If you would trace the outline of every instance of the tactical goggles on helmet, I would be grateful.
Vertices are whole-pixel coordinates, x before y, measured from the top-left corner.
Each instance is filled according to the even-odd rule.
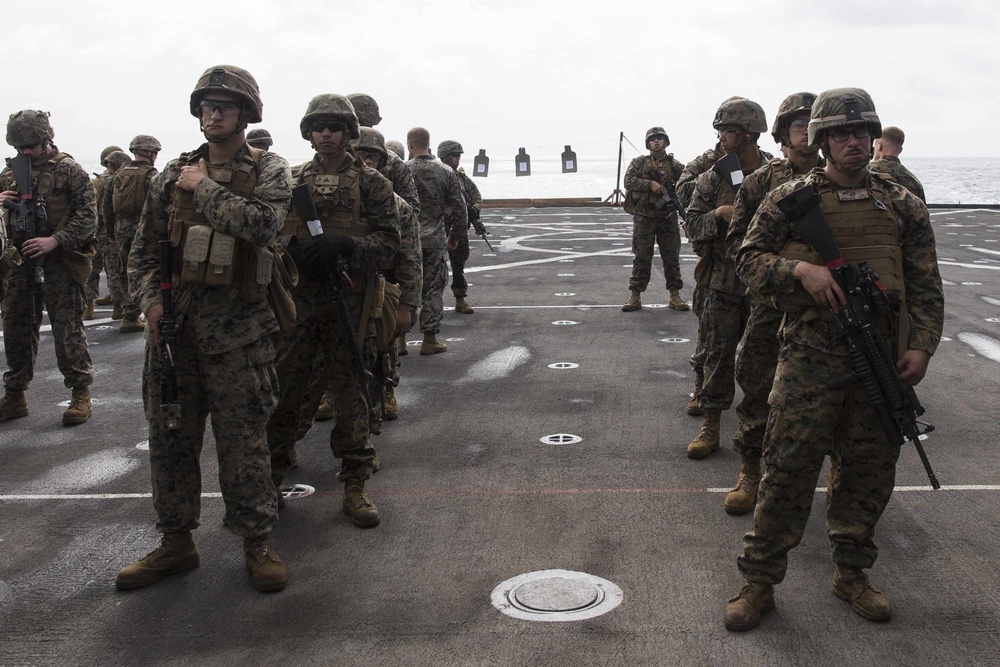
[[[328,129],[330,133],[342,132],[347,129],[347,124],[340,120],[322,119],[318,119],[311,122],[310,127],[310,131],[316,133],[321,133]]]
[[[850,127],[839,127],[827,130],[826,134],[829,139],[837,143],[844,143],[851,135],[860,140],[868,139],[872,136],[871,131],[867,124]]]
[[[211,115],[218,111],[223,116],[230,116],[238,113],[242,110],[242,106],[239,102],[204,99],[198,105],[201,115]]]

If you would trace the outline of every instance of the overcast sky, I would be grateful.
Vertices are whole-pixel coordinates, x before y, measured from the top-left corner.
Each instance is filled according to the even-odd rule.
[[[368,2],[235,0],[228,2],[54,1],[36,0],[15,26],[13,6],[5,11],[3,114],[29,107],[51,111],[58,146],[92,169],[106,144],[126,145],[134,134],[151,133],[165,145],[160,161],[201,144],[197,121],[188,114],[188,99],[195,81],[206,68],[223,62],[245,67],[257,78],[264,103],[263,126],[274,135],[275,149],[294,162],[312,155],[297,126],[311,97],[320,93],[368,92],[381,104],[385,136],[402,140],[410,126],[428,127],[434,146],[445,137],[462,141],[468,156],[485,147],[492,157],[509,159],[523,145],[534,158],[557,157],[565,143],[589,157],[615,159],[620,130],[640,148],[646,127],[664,125],[672,140],[670,150],[684,163],[715,143],[711,120],[720,101],[735,94],[760,102],[770,123],[782,98],[795,91],[859,85],[871,93],[883,123],[901,126],[907,135],[905,156],[995,156],[1000,154],[1000,49],[996,48],[1000,11],[990,0],[900,0],[648,2],[565,0],[385,0]],[[761,146],[773,151],[773,141],[765,134]]]

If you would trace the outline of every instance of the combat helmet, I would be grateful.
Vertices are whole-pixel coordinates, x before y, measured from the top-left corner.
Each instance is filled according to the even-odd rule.
[[[108,165],[106,161],[110,154],[116,151],[123,152],[123,150],[120,146],[112,145],[107,147],[101,152],[100,157],[100,162],[101,166],[106,168]]]
[[[771,131],[772,136],[779,145],[783,143],[782,134],[788,127],[791,117],[802,112],[806,112],[810,111],[816,98],[815,94],[807,92],[800,92],[787,96],[779,107],[778,113],[774,119]]]
[[[22,110],[10,115],[7,125],[6,142],[11,146],[16,148],[20,146],[34,146],[46,140],[50,141],[54,140],[54,131],[50,124],[48,112],[37,110]]]
[[[437,155],[439,158],[448,156],[454,154],[465,154],[462,146],[459,142],[452,140],[444,140],[437,146]]]
[[[129,163],[133,160],[131,158],[128,154],[121,150],[117,150],[110,152],[106,158],[106,166],[116,168]]]
[[[381,158],[381,163],[383,166],[388,159],[388,152],[385,146],[385,142],[384,137],[381,132],[373,128],[367,127],[360,127],[360,136],[354,148],[359,151],[365,151],[378,153]]]
[[[873,138],[881,137],[882,127],[873,102],[868,93],[860,88],[839,88],[825,91],[819,95],[813,103],[808,130],[808,140],[810,145],[818,145],[819,136],[827,129],[863,121],[867,124]]]
[[[255,129],[248,132],[246,136],[247,143],[256,148],[266,149],[273,145],[273,141],[269,131],[262,129]]]
[[[133,153],[137,151],[152,151],[159,152],[162,148],[160,143],[154,136],[140,134],[132,139],[129,146],[129,150]]]
[[[353,106],[349,99],[343,95],[333,94],[322,94],[314,97],[309,103],[305,114],[300,123],[300,131],[303,139],[310,140],[310,125],[312,121],[321,118],[326,118],[340,120],[346,123],[350,139],[359,139],[360,135],[358,119]]]
[[[651,140],[658,136],[662,136],[665,140],[665,147],[670,145],[670,139],[663,127],[656,126],[648,129],[645,136],[645,145],[648,150]]]
[[[244,121],[248,123],[258,123],[262,121],[262,104],[257,83],[252,75],[244,69],[229,65],[219,65],[208,69],[201,75],[190,98],[190,110],[192,115],[200,119],[201,115],[198,108],[206,93],[211,90],[221,91],[236,95],[244,102]]]
[[[377,102],[370,95],[363,93],[354,93],[347,96],[354,108],[360,125],[367,127],[376,127],[382,119]]]
[[[742,127],[746,132],[759,134],[767,132],[766,116],[762,106],[748,99],[736,97],[728,99],[721,104],[716,113],[713,123],[713,127],[718,130],[727,125],[736,125]]]
[[[385,144],[387,149],[392,151],[394,153],[401,159],[405,159],[405,149],[402,143],[396,140],[388,140]]]

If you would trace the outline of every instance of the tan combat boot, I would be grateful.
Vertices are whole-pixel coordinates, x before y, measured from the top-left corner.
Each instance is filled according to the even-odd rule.
[[[0,400],[0,422],[26,417],[29,413],[26,397],[23,391],[19,391],[7,389],[4,396]]]
[[[92,299],[87,301],[87,305],[82,318],[85,321],[95,320],[95,301]]]
[[[246,560],[246,570],[251,574],[254,588],[262,592],[275,592],[283,590],[287,584],[287,569],[271,545],[269,535],[244,539],[244,549]]]
[[[460,313],[467,314],[473,314],[474,310],[464,297],[456,297],[456,311]]]
[[[324,421],[332,419],[335,413],[335,409],[333,395],[328,389],[324,394],[315,414],[314,419],[317,421]]]
[[[119,330],[120,333],[130,333],[141,332],[145,330],[145,317],[141,315],[135,318],[123,318],[120,323]]]
[[[94,303],[97,305],[101,305],[103,306],[112,304],[112,298],[110,294],[102,297],[97,298]]]
[[[62,419],[63,425],[77,425],[85,423],[90,417],[92,412],[91,398],[88,386],[82,386],[72,389],[72,398],[69,406],[64,413]]]
[[[888,597],[873,587],[862,569],[851,566],[835,564],[835,568],[833,584],[833,592],[840,599],[851,602],[853,610],[861,616],[869,620],[879,622],[888,621],[891,617],[891,604]]]
[[[734,631],[745,631],[759,626],[762,615],[774,609],[774,590],[772,584],[746,582],[735,596],[729,600],[724,609],[724,622],[726,629]]]
[[[397,419],[399,415],[399,411],[393,387],[390,386],[386,388],[385,409],[384,420],[393,420]]]
[[[704,414],[704,410],[700,407],[699,396],[703,383],[703,373],[696,372],[696,379],[692,394],[686,406],[686,411],[688,415],[695,416],[701,416]]]
[[[116,586],[119,590],[132,590],[150,585],[167,576],[193,569],[199,565],[199,556],[190,531],[164,533],[159,547],[143,558],[123,568],[117,575]]]
[[[671,290],[668,306],[671,309],[681,311],[685,311],[689,310],[689,306],[686,301],[684,301],[680,295],[678,290]]]
[[[405,336],[401,336],[396,339],[397,348],[397,352],[399,356],[406,356],[408,353]]]
[[[725,498],[724,505],[726,513],[733,515],[743,515],[753,511],[757,498],[759,485],[761,478],[760,463],[760,456],[750,456],[743,454],[741,468],[737,483]]]
[[[343,503],[343,512],[351,517],[352,523],[359,527],[373,527],[379,525],[380,517],[376,505],[370,501],[366,494],[363,480],[350,480],[345,483],[345,493]]]
[[[641,309],[642,307],[640,294],[638,291],[632,290],[629,298],[625,304],[621,307],[623,312],[629,312]]]
[[[420,354],[425,356],[445,352],[447,348],[446,344],[437,340],[435,333],[426,333],[420,348]]]
[[[699,433],[696,437],[687,447],[687,457],[694,459],[705,459],[720,448],[720,431],[721,409],[706,409],[703,418],[703,423]]]
[[[113,304],[112,314],[111,316],[112,320],[122,320],[123,316],[122,301],[114,301]]]

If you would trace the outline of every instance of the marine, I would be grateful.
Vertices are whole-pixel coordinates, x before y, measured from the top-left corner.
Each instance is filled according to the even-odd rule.
[[[440,161],[455,171],[466,207],[469,221],[464,233],[458,233],[458,246],[453,250],[449,250],[448,253],[452,276],[452,291],[456,301],[455,311],[463,314],[473,314],[475,309],[467,302],[468,284],[464,274],[464,269],[470,255],[468,228],[474,220],[478,220],[481,214],[483,199],[477,186],[459,165],[464,151],[460,143],[453,140],[445,140],[438,145],[437,154]]]
[[[117,170],[104,192],[103,212],[106,217],[106,224],[117,240],[121,267],[120,280],[125,287],[122,306],[123,317],[119,326],[120,333],[140,332],[145,328],[140,309],[130,286],[130,279],[127,272],[128,258],[153,177],[157,174],[154,165],[158,154],[162,147],[159,141],[151,135],[136,135],[130,143],[129,148],[135,159]]]
[[[462,234],[467,235],[468,215],[457,174],[430,154],[430,134],[425,128],[415,127],[407,133],[407,148],[411,158],[407,163],[414,177],[420,201],[419,219],[423,266],[423,292],[419,323],[423,338],[420,349],[420,355],[430,355],[445,352],[448,346],[437,338],[443,316],[443,291],[447,281],[447,251],[457,250]]]
[[[47,111],[23,110],[10,115],[6,129],[6,140],[20,155],[29,157],[33,193],[19,192],[12,169],[8,166],[0,175],[0,200],[3,204],[5,236],[9,242],[0,265],[5,293],[2,300],[4,341],[7,369],[3,375],[5,394],[0,400],[0,422],[26,417],[30,413],[25,393],[33,377],[43,308],[48,312],[58,365],[66,387],[72,391],[71,403],[62,416],[62,424],[69,426],[82,424],[91,417],[92,406],[89,388],[93,381],[93,369],[82,318],[86,307],[85,285],[91,274],[93,257],[96,253],[97,210],[94,187],[86,171],[67,154],[60,151],[54,143],[54,133]],[[17,212],[7,209],[24,202],[23,196],[32,194],[36,213],[36,237],[27,239]]]
[[[889,598],[872,585],[865,571],[873,566],[879,553],[874,540],[876,525],[892,493],[900,447],[890,442],[859,384],[830,388],[827,381],[851,372],[851,359],[830,311],[845,303],[843,293],[823,260],[777,204],[783,197],[804,188],[813,188],[831,233],[849,263],[870,259],[878,268],[880,279],[894,305],[894,316],[881,323],[881,334],[891,341],[902,339],[896,367],[903,385],[918,385],[941,338],[944,313],[943,289],[936,256],[934,234],[925,204],[906,189],[868,170],[873,141],[883,131],[871,96],[860,88],[841,88],[821,92],[812,105],[808,131],[808,144],[821,147],[827,165],[812,170],[805,178],[790,181],[768,193],[752,221],[737,255],[737,271],[752,292],[769,297],[787,314],[780,330],[781,342],[772,390],[761,479],[752,530],[745,535],[737,566],[745,582],[725,606],[722,618],[727,629],[741,632],[757,626],[763,615],[775,607],[774,587],[785,579],[789,553],[801,540],[813,502],[814,490],[825,455],[832,449],[840,455],[840,466],[827,512],[827,530],[832,549],[834,595],[850,604],[854,612],[871,621],[887,621],[893,613]],[[910,335],[900,335],[900,326],[908,326]]]
[[[97,204],[98,224],[96,235],[98,243],[98,248],[92,263],[92,272],[87,282],[85,292],[87,303],[83,320],[91,320],[95,318],[95,304],[102,305],[111,305],[116,295],[120,301],[121,295],[120,279],[118,275],[117,248],[112,261],[113,268],[107,270],[107,278],[109,290],[109,294],[105,300],[99,299],[100,285],[100,277],[108,260],[106,249],[109,245],[107,231],[102,210],[103,192],[110,178],[120,165],[111,166],[108,161],[109,155],[115,152],[123,152],[119,146],[108,146],[100,153],[100,164],[106,170],[100,174],[96,174],[92,182],[95,189],[95,196]]]
[[[651,274],[654,244],[659,247],[669,298],[668,308],[685,312],[689,307],[679,294],[683,284],[679,264],[680,244],[680,232],[676,208],[672,202],[659,206],[669,188],[673,188],[685,167],[664,149],[670,145],[669,137],[662,127],[653,127],[646,131],[645,145],[651,154],[634,158],[626,171],[624,182],[627,191],[626,200],[632,210],[634,219],[632,249],[634,254],[631,277],[629,281],[630,297],[621,309],[627,312],[641,309],[641,295],[647,288]]]
[[[318,227],[295,210],[288,216],[282,236],[293,236],[286,247],[301,272],[295,291],[296,322],[293,331],[282,337],[278,357],[279,403],[267,425],[267,439],[271,454],[273,484],[279,487],[292,464],[291,456],[298,431],[301,405],[309,384],[317,353],[321,349],[333,396],[334,423],[330,436],[331,451],[343,463],[337,478],[344,483],[343,511],[357,527],[375,527],[381,522],[378,509],[368,496],[364,484],[372,476],[375,451],[371,442],[367,380],[352,365],[350,337],[357,336],[365,369],[371,369],[375,359],[375,324],[372,318],[372,304],[377,303],[382,285],[377,272],[389,269],[401,240],[396,201],[390,181],[348,151],[349,141],[361,138],[358,120],[350,100],[339,94],[320,94],[311,99],[300,122],[300,134],[317,151],[312,160],[294,169],[295,185],[306,184],[319,214]],[[336,276],[346,271],[350,279],[340,288],[348,306],[350,321],[340,320],[333,292]]]
[[[734,439],[734,448],[741,457],[741,467],[737,481],[724,500],[725,511],[733,516],[752,512],[756,500],[760,474],[760,459],[769,409],[767,398],[771,388],[778,355],[778,330],[784,313],[774,307],[769,298],[758,297],[750,291],[750,313],[735,366],[735,380],[743,391],[743,397],[736,408],[740,428]],[[729,255],[734,261],[749,224],[766,194],[781,184],[802,176],[820,164],[818,147],[809,144],[807,130],[811,107],[816,95],[807,91],[788,95],[782,102],[772,124],[771,136],[789,155],[784,159],[773,158],[744,179],[735,200],[732,218],[725,241]]]
[[[199,566],[200,557],[191,534],[200,524],[202,477],[199,461],[207,418],[211,419],[225,511],[223,525],[243,539],[244,565],[257,591],[278,592],[287,586],[288,570],[272,546],[270,535],[277,521],[278,494],[272,481],[265,427],[279,396],[271,339],[280,328],[268,300],[274,241],[284,222],[291,195],[291,173],[285,159],[246,145],[246,125],[261,122],[263,107],[255,78],[246,70],[229,64],[207,68],[198,80],[188,102],[191,115],[197,118],[206,143],[170,162],[152,182],[127,263],[137,299],[149,322],[143,382],[144,406],[149,425],[149,454],[157,530],[162,534],[160,547],[118,572],[116,587],[130,591]],[[168,351],[161,340],[160,319],[165,316],[160,277],[160,241],[169,241],[176,342]],[[176,370],[176,404],[161,404],[160,381],[167,363]]]
[[[720,428],[721,412],[730,407],[735,395],[735,358],[737,346],[742,335],[748,312],[743,285],[736,276],[734,263],[726,249],[725,241],[737,192],[743,179],[765,163],[768,159],[756,144],[760,134],[767,131],[766,115],[759,104],[744,98],[731,98],[720,106],[713,120],[713,127],[719,132],[720,142],[727,154],[738,157],[738,170],[722,169],[723,159],[698,177],[695,192],[687,212],[686,229],[693,248],[699,257],[695,269],[695,279],[706,291],[699,327],[699,345],[704,351],[704,380],[697,397],[699,406],[704,413],[700,431],[687,447],[688,458],[704,459],[720,448]]]

